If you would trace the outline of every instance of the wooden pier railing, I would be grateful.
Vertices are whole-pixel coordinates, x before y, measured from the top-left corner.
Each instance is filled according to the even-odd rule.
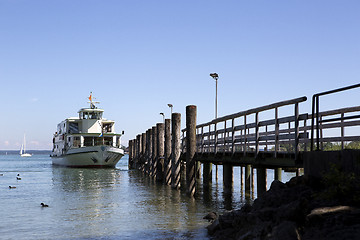
[[[285,152],[281,146],[293,146],[287,149],[287,153],[291,153],[296,158],[300,149],[300,143],[307,143],[308,136],[306,122],[308,118],[308,114],[299,114],[299,103],[306,101],[306,96],[294,99],[280,102],[256,108],[219,118],[207,123],[197,125],[197,154],[212,153],[216,154],[221,153],[229,153],[233,154],[241,152],[244,157],[251,156],[255,158],[259,156],[260,151],[272,152],[274,158],[276,158],[280,152]],[[279,109],[290,104],[293,108],[293,114],[289,116],[279,117]],[[266,116],[272,115],[273,119],[261,119],[260,113],[267,111]],[[186,129],[183,129],[183,147],[186,140]],[[186,152],[186,148],[183,148],[183,152]]]
[[[187,191],[193,196],[195,189],[196,176],[200,175],[200,162],[204,164],[203,173],[204,186],[211,182],[212,170],[212,163],[223,165],[224,184],[232,181],[232,166],[238,166],[245,167],[245,190],[249,189],[251,168],[257,168],[258,195],[266,189],[266,168],[271,168],[275,170],[275,179],[281,179],[281,168],[299,168],[303,167],[302,158],[303,153],[313,150],[316,142],[316,150],[341,150],[360,145],[360,106],[350,107],[319,112],[318,97],[322,95],[350,89],[360,86],[359,84],[314,95],[312,114],[300,113],[299,105],[307,100],[306,96],[243,111],[218,118],[204,124],[196,124],[196,106],[186,106],[186,129],[180,130],[182,116],[178,113],[172,113],[172,119],[165,119],[165,123],[159,123],[149,129],[144,133],[137,135],[135,139],[129,141],[129,168],[135,168],[140,169],[158,181],[162,181],[174,188],[180,188],[180,180],[181,172],[186,168]]]

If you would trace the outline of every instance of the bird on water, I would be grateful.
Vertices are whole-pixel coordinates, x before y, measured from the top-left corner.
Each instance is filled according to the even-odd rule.
[[[21,180],[20,174],[17,174],[17,175],[16,179],[19,180]]]
[[[14,186],[9,186],[9,189],[13,189],[17,187]]]
[[[49,205],[42,203],[41,202],[41,206],[44,207],[49,207]]]

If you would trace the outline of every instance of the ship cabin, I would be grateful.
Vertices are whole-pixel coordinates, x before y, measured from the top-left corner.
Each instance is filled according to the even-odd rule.
[[[103,109],[94,108],[83,108],[78,111],[78,117],[69,118],[59,123],[57,127],[57,131],[54,136],[54,147],[53,151],[56,152],[60,151],[64,152],[70,149],[92,146],[105,145],[116,147],[120,147],[121,145],[120,138],[122,134],[116,134],[114,126],[115,122],[111,120],[104,119],[102,116],[104,111]]]

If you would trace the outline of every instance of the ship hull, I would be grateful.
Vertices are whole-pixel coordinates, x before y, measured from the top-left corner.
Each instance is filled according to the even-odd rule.
[[[68,150],[66,153],[58,156],[52,155],[52,161],[53,165],[61,166],[66,167],[76,167],[99,168],[103,168],[107,167],[110,168],[114,168],[118,162],[124,154],[124,152],[122,149],[110,146],[103,145],[99,146],[95,146],[76,148]]]

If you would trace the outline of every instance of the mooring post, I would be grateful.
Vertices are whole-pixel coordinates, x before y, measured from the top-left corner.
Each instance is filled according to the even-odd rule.
[[[136,139],[133,139],[132,142],[132,168],[135,169],[136,165],[135,167],[136,155]]]
[[[186,175],[187,193],[192,196],[195,194],[196,188],[196,162],[194,157],[196,152],[196,106],[194,105],[190,105],[186,107]]]
[[[129,140],[129,152],[128,167],[130,169],[132,169],[132,160],[133,156],[132,147],[132,140]]]
[[[148,148],[147,165],[148,165],[147,168],[148,175],[151,176],[152,166],[152,128],[148,129]]]
[[[230,164],[224,164],[223,167],[223,181],[225,192],[226,193],[230,193],[232,192],[233,182],[233,166]]]
[[[204,163],[203,164],[203,184],[205,188],[209,187],[209,186],[212,181],[212,163],[208,162]]]
[[[171,183],[171,120],[169,119],[165,119],[165,143],[164,162],[164,181],[166,185],[170,185]]]
[[[180,170],[181,166],[180,163],[181,163],[180,159],[181,141],[180,137],[181,129],[181,114],[179,113],[173,113],[172,115],[171,124],[172,122],[171,130],[172,134],[171,147],[171,153],[172,151],[171,158],[171,184],[172,188],[179,189],[180,187]]]
[[[141,148],[142,146],[141,163],[141,169],[144,173],[145,172],[145,168],[146,156],[146,133],[142,133],[141,139],[142,141]]]
[[[201,162],[200,161],[196,161],[196,178],[199,179],[201,178]]]
[[[241,193],[243,190],[244,181],[243,178],[244,180],[243,173],[243,168],[244,167],[240,166],[240,179]]]
[[[260,148],[259,150],[259,139],[260,141],[259,136],[260,136],[259,133],[259,112],[256,112],[255,115],[255,124],[256,122],[255,131],[255,139],[256,143],[255,148],[255,158],[258,158]]]
[[[275,168],[274,171],[274,176],[275,180],[277,180],[281,181],[282,179],[282,168]]]
[[[254,167],[252,167],[251,170],[251,178],[252,178],[251,182],[252,196],[253,200],[255,197],[255,180]]]
[[[295,162],[297,162],[300,149],[299,136],[299,107],[297,102],[295,105],[295,141],[294,145],[295,153]]]
[[[262,167],[259,167],[255,170],[257,170],[257,195],[258,197],[262,195],[265,191],[266,193],[266,187],[267,183],[266,178],[266,168]]]
[[[136,169],[139,169],[141,158],[141,134],[138,134],[136,138]]]
[[[164,169],[164,127],[164,123],[157,123],[157,170],[156,181],[161,182],[162,182],[164,178],[164,173],[163,175]]]
[[[132,167],[135,169],[136,169],[137,153],[137,141],[136,136],[133,140],[133,163]]]
[[[157,127],[155,126],[153,127],[152,128],[152,156],[151,173],[151,177],[152,177],[156,178],[157,172],[156,174],[157,166],[157,160],[156,162],[157,156]]]
[[[146,130],[145,135],[145,154],[144,161],[145,159],[144,166],[144,171],[147,175],[148,173],[148,169],[149,163],[148,158],[149,160],[149,130]]]
[[[246,197],[250,197],[250,192],[251,176],[251,165],[247,164],[245,167],[245,195]]]

